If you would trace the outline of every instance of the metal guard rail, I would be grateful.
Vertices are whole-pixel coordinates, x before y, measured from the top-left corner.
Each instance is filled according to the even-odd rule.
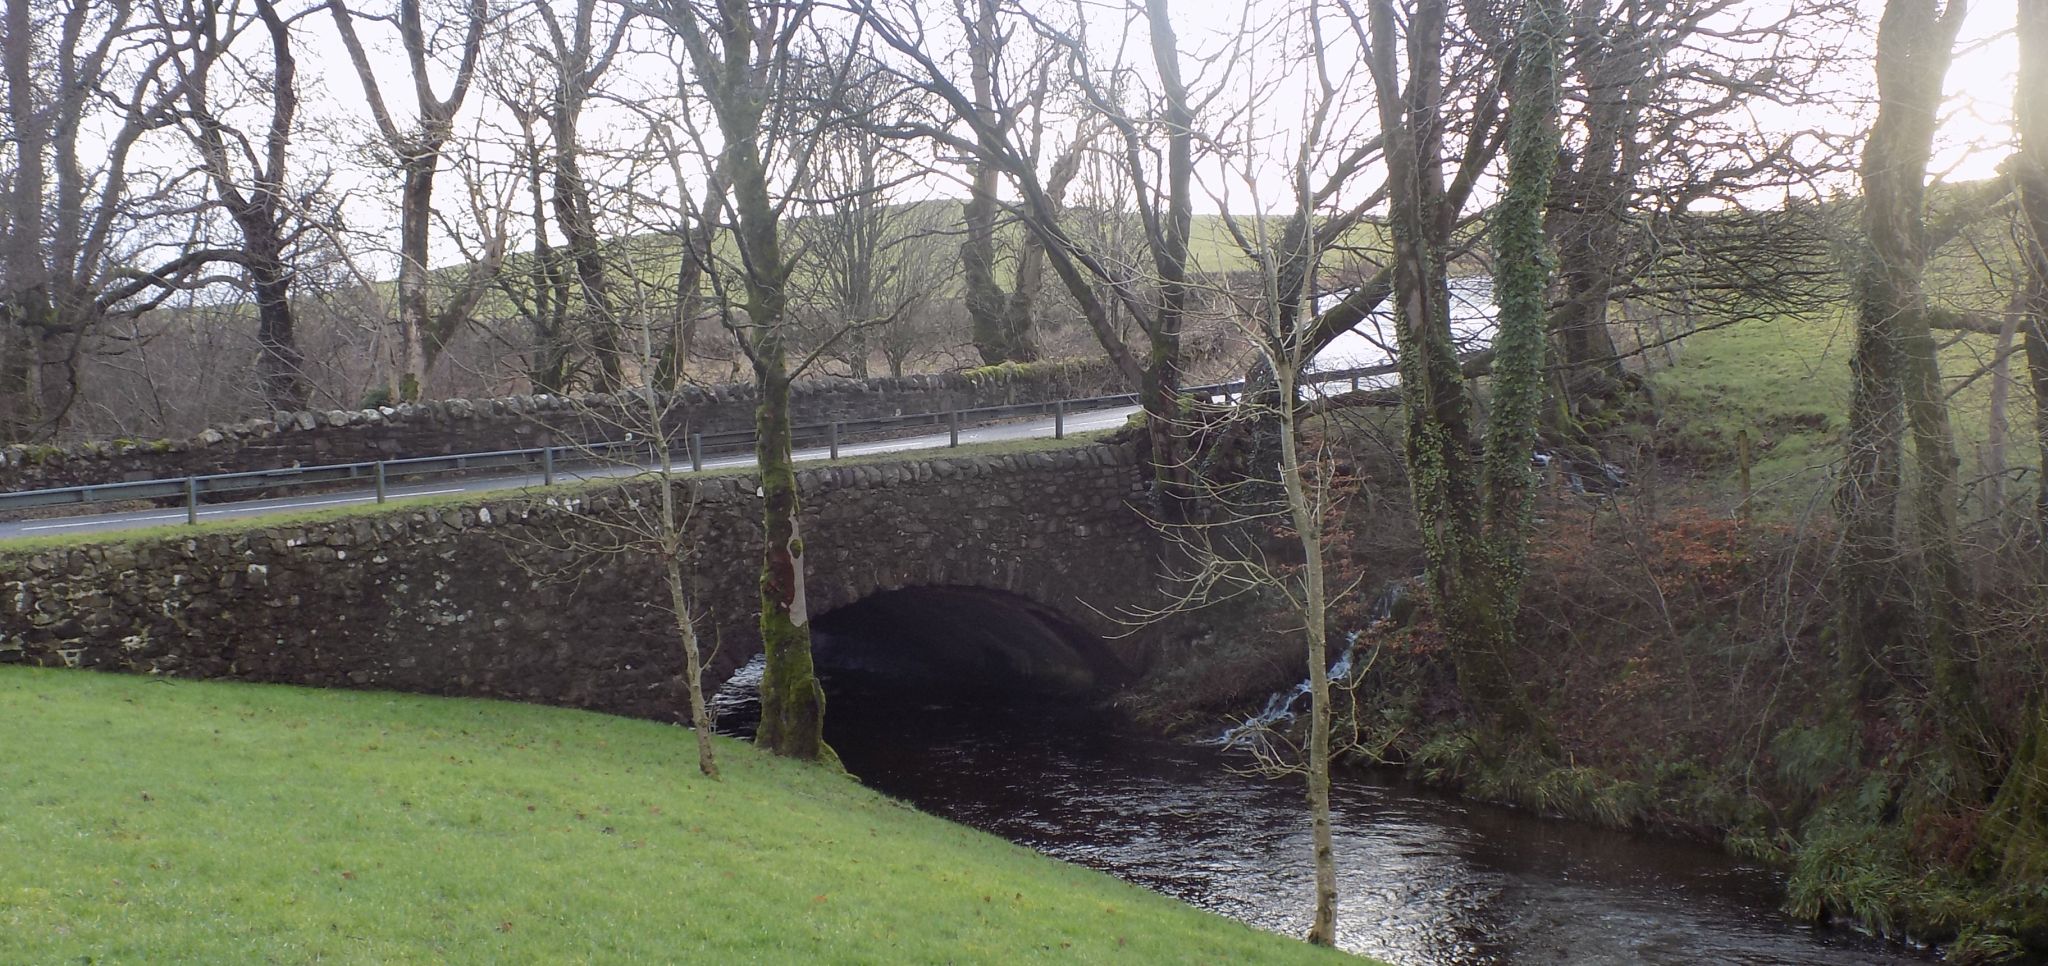
[[[631,438],[591,443],[198,475],[167,479],[116,482],[0,493],[0,511],[144,500],[183,499],[190,520],[196,522],[198,507],[205,496],[252,490],[299,487],[353,481],[374,483],[377,502],[385,502],[387,479],[495,468],[540,470],[544,485],[553,485],[556,467],[562,463],[623,463],[618,450],[633,450],[633,459],[654,459],[652,440]],[[828,447],[828,458],[837,459],[841,437],[912,425],[950,426],[951,445],[957,445],[962,421],[1024,415],[1054,415],[1056,439],[1064,436],[1064,417],[1070,407],[1079,413],[1137,403],[1137,393],[1122,394],[827,422],[791,427],[792,443]],[[686,452],[693,470],[701,470],[707,456],[751,451],[756,434],[751,429],[712,434],[689,434]],[[1314,384],[1349,381],[1356,390],[1362,379],[1390,374],[1396,367],[1384,365],[1312,373],[1305,381]],[[1181,389],[1186,395],[1226,399],[1243,391],[1245,382],[1237,381]]]

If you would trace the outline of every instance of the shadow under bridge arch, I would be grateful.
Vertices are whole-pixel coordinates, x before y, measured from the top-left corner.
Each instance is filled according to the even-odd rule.
[[[1010,696],[1048,695],[1079,696],[1103,692],[1126,684],[1134,675],[1105,640],[1051,607],[1005,591],[963,586],[915,586],[878,592],[813,618],[814,658],[822,674],[846,672],[890,680],[900,687]]]

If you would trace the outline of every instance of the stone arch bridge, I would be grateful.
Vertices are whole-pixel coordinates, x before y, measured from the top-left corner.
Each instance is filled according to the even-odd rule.
[[[609,526],[648,507],[653,483],[621,488],[542,492],[459,506],[400,509],[320,522],[9,553],[0,548],[0,662],[510,698],[662,718],[676,715],[680,660],[658,564],[644,553],[618,552]],[[1148,634],[1131,634],[1121,617],[1157,605],[1160,541],[1138,508],[1144,501],[1141,471],[1128,447],[1091,445],[1043,452],[820,467],[800,471],[809,609],[822,627],[886,624],[914,648],[1034,687],[1069,689],[1111,686],[1142,672],[1153,658]],[[690,479],[694,583],[713,689],[757,652],[759,502],[753,476]]]

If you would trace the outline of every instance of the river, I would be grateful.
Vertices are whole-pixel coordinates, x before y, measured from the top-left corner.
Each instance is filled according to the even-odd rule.
[[[1306,811],[1297,779],[1271,780],[1241,773],[1248,761],[1221,751],[1136,733],[1105,712],[1072,703],[1003,701],[989,694],[949,694],[942,684],[908,675],[830,667],[831,640],[819,647],[828,699],[827,738],[860,781],[929,813],[984,830],[1058,858],[1089,866],[1255,926],[1295,936],[1305,932],[1310,891]],[[1659,837],[1615,832],[1460,800],[1387,777],[1352,775],[1339,779],[1333,792],[1342,948],[1408,966],[1476,966],[1480,964],[1856,964],[1924,962],[1919,956],[1854,934],[1816,929],[1777,913],[1781,879],[1771,871],[1706,848]],[[722,731],[751,733],[753,680],[745,672],[720,693]]]

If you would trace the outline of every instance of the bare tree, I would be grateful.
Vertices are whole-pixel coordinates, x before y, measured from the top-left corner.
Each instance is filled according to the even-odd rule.
[[[101,339],[122,346],[126,337],[103,326],[131,321],[182,290],[212,281],[202,274],[207,263],[223,254],[198,236],[184,194],[190,173],[172,164],[136,165],[136,144],[169,123],[176,90],[158,75],[172,48],[136,43],[138,10],[130,0],[68,0],[53,4],[9,0],[0,52],[7,81],[6,122],[13,148],[0,218],[5,239],[0,258],[0,440],[55,433],[79,397],[81,360]]]
[[[607,426],[612,437],[647,441],[647,449],[633,448],[628,455],[586,448],[581,455],[589,461],[616,465],[628,459],[637,469],[598,510],[578,516],[549,541],[553,548],[568,551],[569,563],[555,577],[582,573],[593,557],[618,556],[653,559],[659,565],[676,642],[683,658],[680,681],[696,745],[699,770],[709,778],[719,778],[713,736],[715,723],[703,689],[702,674],[707,657],[698,630],[703,613],[695,594],[696,547],[703,537],[691,527],[697,484],[677,470],[675,427],[687,427],[682,395],[643,385],[618,394],[622,406],[577,406],[575,418]],[[656,372],[658,355],[652,328],[642,326],[635,355],[639,372]],[[642,453],[652,458],[645,466],[636,461]]]
[[[330,0],[329,6],[367,100],[370,112],[402,183],[399,196],[399,262],[396,286],[398,295],[399,367],[397,398],[410,401],[421,397],[435,347],[445,342],[465,320],[459,312],[433,313],[428,293],[428,263],[434,184],[455,118],[468,94],[485,36],[487,9],[484,0],[470,0],[462,10],[462,37],[457,44],[458,60],[447,96],[435,93],[432,75],[440,24],[430,31],[419,0],[397,0],[396,13],[369,18],[395,23],[405,55],[415,97],[415,118],[403,128],[386,105],[382,90],[345,0]],[[461,305],[466,297],[460,293],[450,304]]]
[[[969,196],[963,210],[965,235],[960,249],[968,312],[976,348],[985,364],[1033,361],[1040,355],[1035,329],[1038,296],[1044,280],[1045,238],[1037,232],[1025,231],[1017,243],[1012,284],[1006,292],[997,274],[1001,168],[982,159],[970,160]],[[998,18],[999,2],[990,0],[955,0],[954,10],[966,37],[973,107],[982,125],[1007,136],[1014,132],[1024,157],[1035,160],[1047,156],[1048,116],[1054,73],[1054,48],[1041,43],[1017,64],[1007,55],[1017,41],[1015,24],[1007,26]],[[1055,211],[1063,206],[1067,189],[1079,170],[1089,133],[1085,126],[1053,158],[1045,186],[1046,200]]]
[[[241,235],[238,249],[218,257],[240,265],[257,312],[258,369],[261,397],[274,410],[304,409],[309,391],[297,338],[293,292],[295,251],[306,235],[322,227],[314,207],[321,183],[300,189],[290,175],[291,148],[299,109],[297,65],[291,34],[293,18],[281,12],[275,0],[249,0],[250,8],[186,0],[174,8],[156,0],[155,15],[171,54],[167,63],[181,97],[178,126],[197,153],[215,202]],[[252,44],[261,44],[270,63],[261,75],[245,73],[239,68]],[[261,132],[246,131],[238,116],[247,105]]]
[[[903,58],[905,79],[946,105],[951,124],[905,124],[898,133],[925,138],[1001,174],[1018,194],[1012,213],[1043,246],[1045,255],[1113,363],[1138,390],[1146,413],[1155,489],[1170,514],[1185,499],[1176,489],[1187,480],[1184,433],[1179,427],[1182,335],[1193,285],[1190,246],[1195,168],[1196,98],[1182,77],[1182,55],[1166,0],[1149,0],[1131,9],[1132,28],[1144,35],[1148,69],[1157,86],[1138,107],[1127,89],[1137,71],[1119,60],[1104,65],[1087,32],[1088,22],[1060,25],[1019,11],[1006,25],[972,27],[985,37],[1011,30],[1032,31],[1058,46],[1067,62],[1068,79],[1117,147],[1107,150],[1134,184],[1133,201],[1144,230],[1146,258],[1142,268],[1111,262],[1068,230],[1055,189],[1065,171],[1042,174],[1030,132],[1004,120],[1021,110],[1015,104],[977,98],[971,78],[966,89],[939,60],[916,6],[888,7],[872,1],[855,5],[881,42]],[[1112,303],[1134,320],[1145,338],[1141,349],[1127,344],[1116,329]],[[991,99],[1003,92],[991,86]]]
[[[930,303],[942,278],[931,243],[952,237],[954,227],[940,216],[946,206],[894,199],[901,187],[924,176],[923,165],[902,151],[902,143],[879,132],[894,117],[921,112],[921,106],[863,53],[853,75],[848,77],[837,103],[815,105],[820,127],[811,160],[808,195],[791,225],[792,240],[806,253],[806,263],[792,302],[812,344],[834,343],[831,356],[841,361],[854,378],[867,378],[874,339],[905,335],[904,319]],[[901,375],[901,352],[894,355],[893,374]]]
[[[1756,106],[1799,107],[1822,104],[1834,93],[1826,79],[1849,56],[1841,47],[1852,12],[1835,3],[1798,4],[1775,16],[1756,13],[1734,0],[1687,0],[1669,5],[1585,0],[1572,7],[1564,70],[1568,83],[1568,131],[1546,224],[1559,245],[1560,287],[1551,319],[1567,405],[1578,395],[1605,399],[1629,384],[1610,314],[1621,299],[1680,305],[1686,314],[1733,311],[1743,301],[1777,309],[1803,307],[1827,272],[1821,219],[1785,217],[1796,210],[1755,212],[1747,199],[1769,191],[1782,199],[1841,167],[1841,137],[1817,128],[1768,128],[1756,122]],[[1710,213],[1695,209],[1705,199],[1716,203]]]

